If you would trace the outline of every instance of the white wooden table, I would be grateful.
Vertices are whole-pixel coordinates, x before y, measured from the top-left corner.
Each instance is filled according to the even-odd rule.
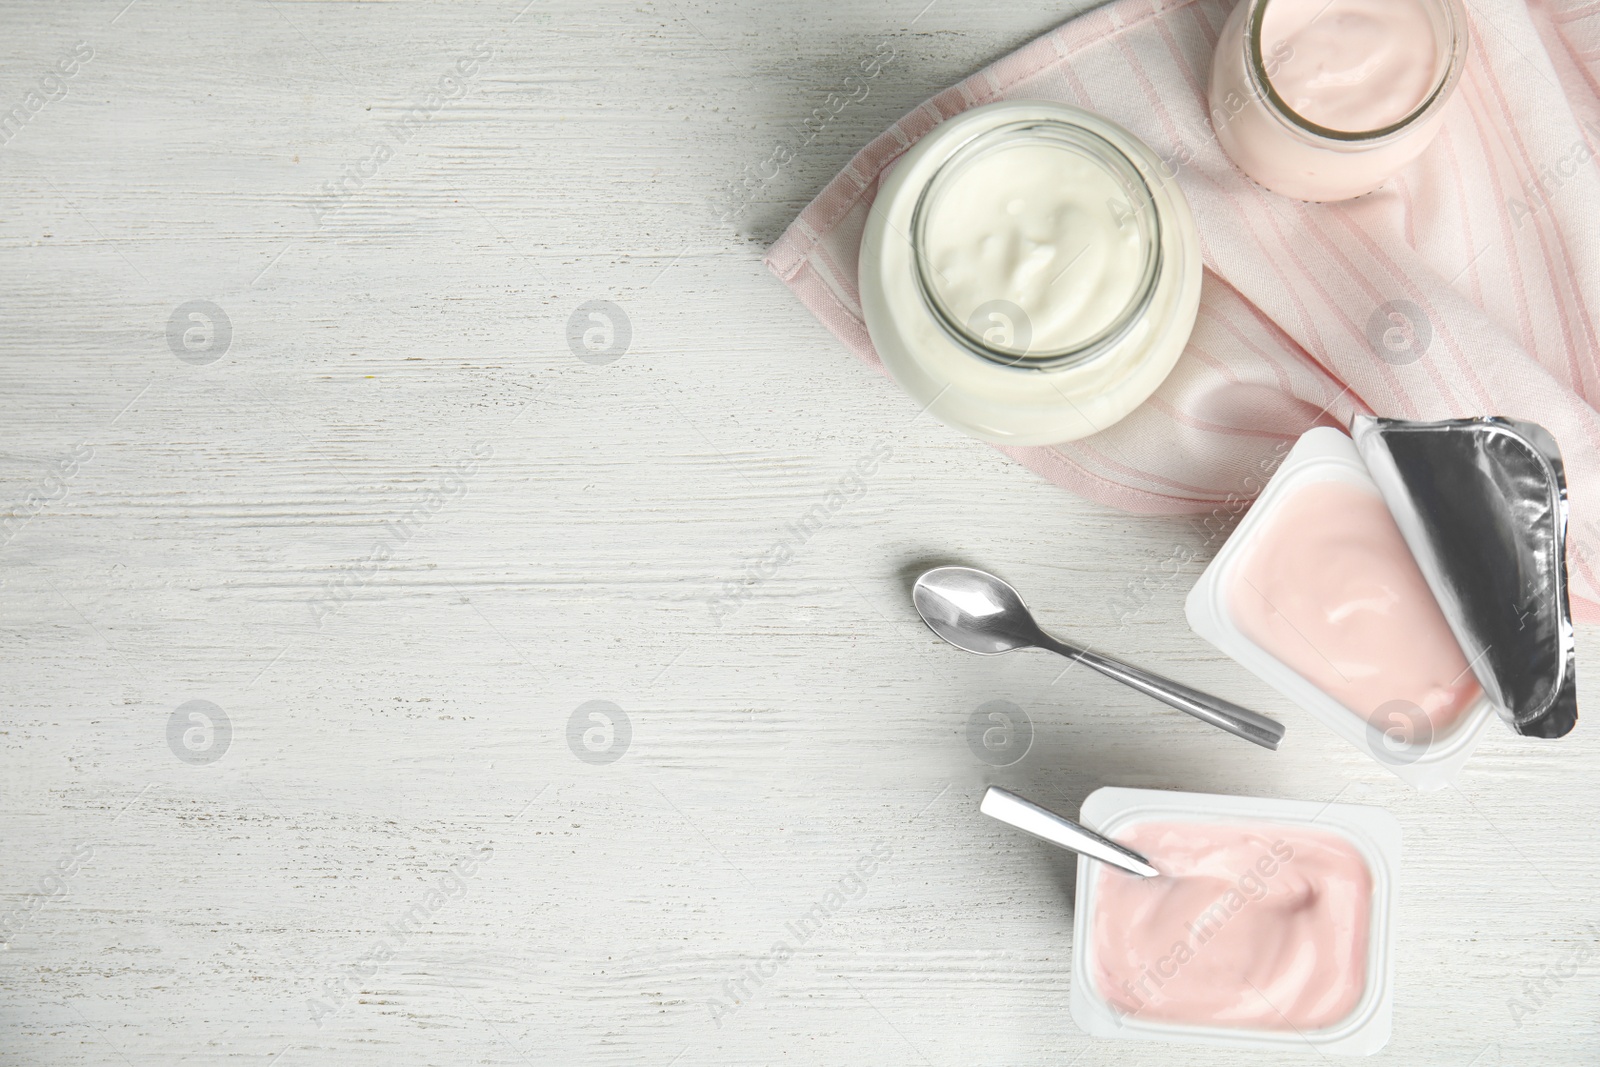
[[[0,12],[0,111],[23,107],[0,149],[0,426],[3,763],[0,792],[0,1062],[24,1064],[1083,1064],[1251,1065],[1283,1058],[1087,1041],[1067,1016],[1074,860],[977,816],[981,787],[1000,782],[1070,813],[1098,785],[1121,784],[1375,803],[1393,810],[1407,833],[1395,1037],[1378,1064],[1485,1066],[1600,1062],[1600,865],[1593,812],[1600,800],[1593,724],[1561,744],[1533,745],[1495,725],[1457,791],[1416,795],[1188,633],[1180,605],[1195,572],[1161,577],[1175,546],[1203,542],[1191,523],[1124,516],[1079,500],[927,418],[841,348],[759,264],[763,249],[857,147],[913,104],[1073,13],[1068,7],[908,2],[356,3],[12,0]],[[1036,653],[983,661],[937,644],[910,613],[905,580],[927,560],[965,560],[1003,572],[1062,631],[1284,718],[1289,745],[1269,755]],[[968,748],[968,718],[995,699],[1024,709],[1034,740],[1020,763],[991,767]],[[876,451],[860,489],[779,563],[786,531]],[[897,57],[837,114],[827,98],[884,40]],[[728,189],[786,145],[795,159],[734,203]],[[1148,603],[1124,620],[1116,607],[1128,582],[1149,579]],[[790,930],[821,901],[830,923],[798,944]],[[724,596],[763,558],[746,597]]]

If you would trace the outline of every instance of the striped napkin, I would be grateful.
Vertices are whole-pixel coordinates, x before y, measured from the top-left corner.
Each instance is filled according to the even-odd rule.
[[[1077,443],[1001,450],[1049,480],[1099,502],[1143,513],[1213,513],[1225,517],[1255,494],[1295,438],[1314,424],[1346,425],[1356,412],[1421,420],[1497,413],[1547,426],[1563,448],[1572,506],[1569,558],[1574,615],[1600,622],[1600,388],[1600,2],[1470,0],[1473,51],[1439,136],[1420,159],[1379,191],[1352,202],[1315,205],[1286,200],[1256,186],[1233,167],[1211,133],[1206,96],[1212,53],[1230,5],[1214,0],[1118,0],[1063,25],[917,107],[862,150],[799,216],[770,251],[766,263],[854,353],[882,369],[864,326],[857,281],[858,242],[881,177],[920,136],[969,107],[1004,99],[1056,99],[1106,115],[1141,136],[1175,171],[1198,222],[1205,273],[1197,328],[1174,372],[1147,402],[1119,424]]]

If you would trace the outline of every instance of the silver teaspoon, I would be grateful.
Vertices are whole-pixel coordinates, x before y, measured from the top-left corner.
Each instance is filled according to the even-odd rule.
[[[1021,648],[1040,648],[1072,659],[1210,724],[1274,751],[1286,732],[1281,724],[1260,714],[1125,663],[1057,640],[1043,631],[1017,592],[999,577],[972,568],[951,566],[931,569],[918,577],[913,590],[913,604],[929,628],[944,640],[964,650],[983,655],[995,655]]]
[[[1066,849],[1145,877],[1157,876],[1160,872],[1142,856],[1066,818],[999,787],[989,786],[980,802],[980,812],[1008,825]]]

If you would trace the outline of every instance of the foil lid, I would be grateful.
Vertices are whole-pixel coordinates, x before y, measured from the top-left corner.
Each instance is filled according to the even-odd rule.
[[[1553,437],[1537,424],[1498,417],[1419,422],[1356,416],[1350,433],[1482,686],[1509,725],[1519,734],[1552,739],[1567,734],[1577,722],[1574,651],[1565,558],[1568,506],[1562,459]]]

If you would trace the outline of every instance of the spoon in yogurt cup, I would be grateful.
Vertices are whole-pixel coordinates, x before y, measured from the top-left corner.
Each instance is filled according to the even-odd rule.
[[[1014,588],[993,574],[967,567],[949,566],[927,570],[916,580],[912,598],[917,611],[935,634],[954,646],[981,655],[996,655],[1022,648],[1040,648],[1072,659],[1203,721],[1266,748],[1276,750],[1284,735],[1284,726],[1268,717],[1131,665],[1058,640],[1044,632]]]
[[[1160,872],[1142,856],[1072,821],[1005,789],[989,786],[980,803],[980,812],[1026,833],[1079,854],[1145,877],[1157,876]]]

